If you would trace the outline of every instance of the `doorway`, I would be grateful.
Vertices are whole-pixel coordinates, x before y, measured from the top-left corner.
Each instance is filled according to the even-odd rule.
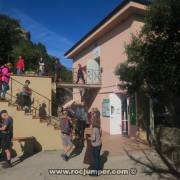
[[[110,134],[117,134],[128,135],[128,100],[127,95],[118,93],[111,93],[110,96]]]
[[[121,106],[122,104],[120,96],[117,94],[114,93],[110,94],[110,134],[114,135],[117,134],[122,134],[122,122],[121,117],[122,115],[121,110]]]

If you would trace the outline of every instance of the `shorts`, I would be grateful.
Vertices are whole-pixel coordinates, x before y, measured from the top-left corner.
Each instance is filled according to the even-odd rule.
[[[73,145],[71,136],[69,135],[63,134],[61,133],[62,144],[65,146],[72,146]]]
[[[8,134],[1,134],[1,148],[4,150],[11,148],[12,142],[11,143],[12,137],[12,135]]]

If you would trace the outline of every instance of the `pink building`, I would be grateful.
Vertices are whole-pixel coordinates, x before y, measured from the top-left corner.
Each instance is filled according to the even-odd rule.
[[[134,0],[126,0],[121,4],[96,26],[80,40],[69,50],[65,53],[66,57],[73,59],[73,67],[75,73],[79,63],[80,64],[86,67],[85,75],[86,83],[85,85],[74,86],[73,91],[73,101],[82,101],[81,96],[83,92],[83,99],[86,103],[90,111],[91,107],[97,107],[101,113],[101,122],[103,130],[111,134],[122,134],[135,135],[137,128],[137,110],[138,112],[137,103],[137,96],[134,98],[130,98],[126,92],[124,92],[118,88],[119,80],[114,73],[117,65],[126,60],[125,45],[130,42],[132,34],[137,35],[143,25],[143,20],[147,4],[145,3],[139,3]]]

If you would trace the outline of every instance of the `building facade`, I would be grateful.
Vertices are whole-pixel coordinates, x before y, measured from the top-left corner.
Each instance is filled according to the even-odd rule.
[[[79,63],[86,68],[86,87],[79,86],[73,88],[73,100],[79,102],[84,100],[89,110],[93,107],[97,107],[101,113],[101,124],[103,130],[111,134],[127,134],[131,136],[135,136],[137,129],[137,114],[138,110],[137,105],[137,96],[130,97],[126,92],[119,89],[119,77],[115,76],[115,70],[118,64],[123,63],[126,59],[125,47],[131,40],[132,34],[137,36],[143,25],[143,21],[147,5],[146,3],[139,3],[135,1],[125,1],[122,3],[103,20],[69,50],[65,54],[67,57],[73,60],[73,69],[75,73]]]

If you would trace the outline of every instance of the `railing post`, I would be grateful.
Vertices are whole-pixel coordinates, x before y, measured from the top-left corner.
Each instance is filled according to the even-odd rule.
[[[13,101],[12,97],[13,98],[12,92],[13,93],[12,87],[13,83],[12,81],[14,80],[11,78],[11,102]]]
[[[48,103],[49,109],[49,116],[51,116],[51,104],[50,100],[48,101],[49,105]]]

